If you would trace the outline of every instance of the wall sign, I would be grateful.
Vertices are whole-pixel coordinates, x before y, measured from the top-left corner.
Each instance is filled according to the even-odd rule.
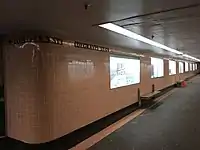
[[[25,36],[27,37],[18,38],[20,39],[9,40],[9,43],[12,44],[23,44],[27,42],[31,42],[42,43],[49,43],[61,45],[63,44],[63,40],[60,39],[55,37],[45,36]]]
[[[109,52],[109,48],[99,46],[85,43],[77,42],[75,40],[74,45],[74,47],[79,48],[89,49],[92,50],[105,52]]]

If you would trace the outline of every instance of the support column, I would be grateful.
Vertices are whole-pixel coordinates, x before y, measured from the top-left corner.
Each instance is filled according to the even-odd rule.
[[[22,141],[26,143],[37,143],[43,141],[44,137],[42,136],[49,136],[45,134],[46,130],[41,124],[41,122],[48,122],[48,115],[46,111],[48,107],[45,102],[45,78],[42,70],[43,68],[41,59],[42,55],[40,50],[38,50],[36,46],[31,44],[24,45],[24,47],[20,47],[13,45],[4,45],[5,70],[5,85],[6,109],[7,119],[6,117],[7,132],[7,136]]]

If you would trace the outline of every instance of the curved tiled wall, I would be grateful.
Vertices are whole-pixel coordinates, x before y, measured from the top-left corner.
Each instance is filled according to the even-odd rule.
[[[193,75],[195,72],[179,74],[170,76],[168,74],[168,61],[164,59],[164,72],[165,76],[162,78],[150,79],[150,72],[151,69],[149,56],[141,57],[141,83],[139,84],[129,86],[110,90],[109,85],[109,52],[101,52],[78,48],[71,46],[65,46],[44,43],[39,44],[40,50],[33,53],[34,45],[26,45],[23,49],[9,44],[4,46],[5,60],[5,76],[7,116],[7,130],[8,136],[22,141],[28,143],[42,143],[50,141],[63,136],[77,129],[95,121],[132,104],[137,102],[137,89],[140,88],[142,93],[147,93],[151,91],[152,84],[155,84],[156,89],[160,89],[172,84],[179,80]]]

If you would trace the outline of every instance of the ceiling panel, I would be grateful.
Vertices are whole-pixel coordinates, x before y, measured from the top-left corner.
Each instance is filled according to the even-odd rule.
[[[200,51],[198,51],[200,35],[199,37],[200,25],[200,13],[199,0],[130,0],[52,0],[17,0],[19,1],[11,0],[1,0],[0,11],[1,22],[0,27],[0,33],[5,34],[22,31],[44,31],[54,35],[58,35],[66,39],[77,40],[122,48],[140,51],[141,53],[150,52],[156,52],[164,54],[170,54],[162,50],[143,43],[105,30],[94,25],[106,22],[113,22],[142,35],[148,38],[151,38],[172,48],[176,48],[195,56],[200,56]],[[87,9],[85,9],[85,4],[89,4]]]

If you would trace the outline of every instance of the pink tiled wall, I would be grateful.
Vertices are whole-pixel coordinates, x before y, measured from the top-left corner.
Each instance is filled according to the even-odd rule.
[[[65,135],[77,129],[95,121],[132,104],[137,102],[137,89],[140,88],[142,94],[147,93],[151,91],[152,84],[155,84],[156,89],[161,89],[176,82],[179,78],[183,79],[188,76],[190,76],[195,73],[187,73],[170,76],[168,74],[168,61],[164,60],[165,77],[155,79],[151,79],[150,74],[150,58],[147,56],[141,58],[141,83],[134,85],[113,89],[111,90],[109,86],[110,79],[109,74],[109,53],[73,48],[75,47],[66,47],[50,44],[40,44],[40,52],[33,56],[33,46],[28,45],[22,49],[10,46],[5,46],[4,51],[6,55],[5,73],[6,77],[5,81],[7,90],[6,94],[7,112],[7,124],[8,136],[29,143],[40,143],[50,141]]]

